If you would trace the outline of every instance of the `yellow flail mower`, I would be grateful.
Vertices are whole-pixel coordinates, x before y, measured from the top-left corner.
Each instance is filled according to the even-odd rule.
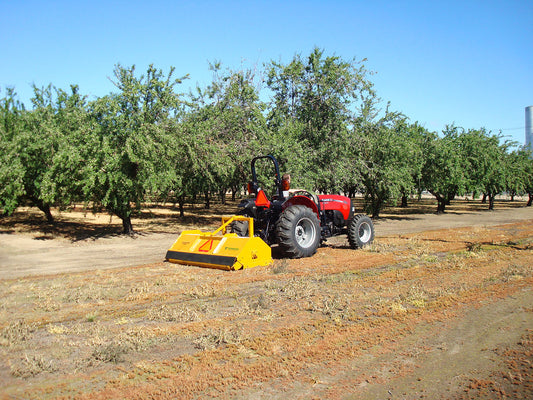
[[[183,231],[171,248],[167,251],[166,260],[172,262],[187,265],[192,265],[229,270],[236,270],[260,266],[266,266],[272,262],[271,249],[260,237],[254,237],[253,218],[241,216],[222,217],[222,226],[213,232],[202,232],[198,230]],[[241,221],[249,226],[248,235],[244,237],[234,233],[227,233],[228,229],[235,221]]]

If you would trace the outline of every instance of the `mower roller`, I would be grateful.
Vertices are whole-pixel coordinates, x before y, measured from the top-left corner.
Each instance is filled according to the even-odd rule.
[[[253,218],[241,216],[222,217],[222,226],[213,232],[202,232],[198,230],[183,231],[171,248],[167,251],[166,260],[175,263],[228,270],[235,270],[267,265],[272,262],[271,249],[260,237],[254,237],[253,226]],[[240,236],[235,233],[227,233],[228,228],[236,221],[245,222],[249,227],[249,235],[245,237]]]

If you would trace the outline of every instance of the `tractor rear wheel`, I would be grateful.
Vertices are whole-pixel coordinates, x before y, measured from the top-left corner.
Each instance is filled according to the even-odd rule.
[[[248,225],[249,227],[249,222],[247,221],[233,221],[231,225],[231,232],[236,234],[241,237],[245,237],[249,236]],[[249,215],[244,215],[247,216]]]
[[[320,223],[314,211],[307,207],[302,205],[294,205],[285,209],[280,216],[276,228],[276,233],[279,246],[285,256],[292,258],[299,258],[312,256],[316,251],[320,243],[321,235]]]
[[[372,220],[367,216],[363,214],[357,214],[348,224],[348,238],[351,249],[358,249],[363,247],[369,244],[373,241],[374,237],[374,226]]]

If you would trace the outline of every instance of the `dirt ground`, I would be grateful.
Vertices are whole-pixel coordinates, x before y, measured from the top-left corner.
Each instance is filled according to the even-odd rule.
[[[435,215],[429,202],[418,203],[409,209],[389,209],[376,224],[376,240],[369,249],[350,251],[344,238],[333,240],[312,258],[296,260],[276,259],[270,266],[232,272],[162,263],[166,251],[182,229],[201,227],[210,230],[231,207],[190,210],[182,220],[174,212],[161,206],[145,211],[133,222],[139,234],[131,238],[119,235],[120,222],[107,216],[86,214],[80,208],[57,214],[56,226],[46,226],[39,214],[27,209],[0,222],[0,398],[163,399],[185,398],[276,399],[408,399],[533,398],[533,209],[512,202],[497,203],[495,212],[485,211],[477,202],[454,202],[446,215]]]

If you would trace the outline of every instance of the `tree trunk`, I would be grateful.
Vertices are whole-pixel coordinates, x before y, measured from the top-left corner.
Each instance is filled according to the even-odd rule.
[[[210,209],[210,198],[209,191],[206,191],[205,194],[205,209]]]
[[[52,223],[54,222],[54,218],[52,214],[51,213],[50,207],[47,205],[46,205],[41,208],[41,209],[45,214],[47,221],[47,222]]]
[[[409,196],[403,195],[401,199],[401,205],[400,207],[404,208],[408,207],[408,197]]]
[[[134,234],[134,232],[130,216],[126,216],[128,217],[121,217],[122,221],[123,229],[123,234],[132,235]]]
[[[437,199],[438,201],[437,214],[440,214],[445,213],[446,201],[444,198],[439,198]]]
[[[178,199],[179,209],[181,219],[182,218],[184,217],[184,204],[185,200],[184,196],[180,196]]]
[[[440,214],[445,213],[446,201],[446,197],[441,196],[440,194],[432,193],[436,198],[438,202],[437,209],[437,214]]]
[[[491,193],[489,193],[488,196],[489,201],[489,205],[488,209],[490,210],[494,210],[494,200],[495,194]]]
[[[487,199],[487,195],[488,194],[484,193],[482,199],[481,203],[482,202],[484,204],[485,204]]]
[[[446,201],[447,200],[446,197],[442,196],[438,193],[437,193],[430,191],[431,194],[436,198],[438,202],[437,209],[437,214],[445,213]]]
[[[372,218],[379,218],[379,214],[381,210],[383,204],[381,200],[379,199],[373,199],[371,200],[372,214]]]
[[[54,218],[52,214],[51,213],[50,207],[48,204],[44,204],[42,201],[38,200],[34,200],[34,202],[37,206],[45,215],[48,223],[52,223],[54,222]]]
[[[527,205],[525,206],[532,206],[533,202],[533,192],[529,192],[528,195],[529,195],[529,199]]]

